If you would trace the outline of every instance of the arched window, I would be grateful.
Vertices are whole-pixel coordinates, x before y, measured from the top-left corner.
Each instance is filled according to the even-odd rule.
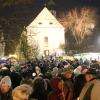
[[[47,44],[48,44],[48,37],[46,37],[48,36],[44,37],[44,43]]]

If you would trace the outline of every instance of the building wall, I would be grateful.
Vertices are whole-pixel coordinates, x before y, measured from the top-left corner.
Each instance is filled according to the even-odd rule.
[[[38,33],[35,35],[33,35],[33,40],[31,35],[31,38],[29,35],[28,40],[32,40],[30,41],[32,46],[32,43],[34,43],[34,38],[36,42],[39,46],[41,56],[42,55],[43,55],[45,50],[48,50],[50,55],[51,55],[58,52],[58,50],[60,50],[59,46],[60,48],[60,44],[64,44],[65,40],[64,35],[64,29],[62,28],[38,28]],[[33,31],[31,29],[31,34],[33,34],[37,32],[37,30]],[[47,42],[46,43],[45,38],[47,38]],[[28,34],[30,34],[29,32]]]

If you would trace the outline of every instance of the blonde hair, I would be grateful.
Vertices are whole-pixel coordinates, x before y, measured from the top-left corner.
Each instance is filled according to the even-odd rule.
[[[31,95],[32,91],[32,87],[26,84],[23,84],[19,86],[14,89],[12,93],[13,99],[14,100],[28,100],[28,97]]]

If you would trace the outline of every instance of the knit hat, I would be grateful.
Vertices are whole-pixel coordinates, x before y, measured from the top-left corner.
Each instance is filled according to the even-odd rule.
[[[70,65],[66,66],[66,64],[63,69],[63,74],[67,72],[69,72],[73,73],[74,68],[72,68],[74,67]]]
[[[54,78],[55,77],[58,75],[58,69],[59,68],[55,67],[54,67],[52,72],[51,70],[51,74]]]
[[[9,76],[5,76],[5,77],[1,79],[0,84],[0,85],[4,83],[8,84],[11,88],[12,83],[11,85],[11,80]]]
[[[91,74],[96,75],[97,73],[96,68],[89,68],[86,73],[87,74]]]
[[[77,68],[74,70],[74,74],[77,75],[81,74],[82,72]]]
[[[1,70],[8,70],[8,68],[6,67],[2,67]]]
[[[78,66],[75,70],[74,68],[74,74],[77,75],[81,74],[82,72],[81,73],[82,69],[82,66]]]

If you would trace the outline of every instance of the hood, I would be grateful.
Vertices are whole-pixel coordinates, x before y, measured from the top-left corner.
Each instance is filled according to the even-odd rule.
[[[61,91],[58,86],[58,85],[61,80],[61,79],[57,77],[58,78],[54,78],[50,80],[50,84],[53,90],[56,91]]]

